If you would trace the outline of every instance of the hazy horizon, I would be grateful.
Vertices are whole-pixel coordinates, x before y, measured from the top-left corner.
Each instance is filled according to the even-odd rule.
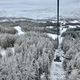
[[[35,18],[46,18],[55,17],[56,15],[56,1],[58,0],[0,0],[0,17],[20,17]],[[70,17],[74,16],[72,17],[79,16],[80,10],[79,11],[80,7],[79,4],[80,6],[80,0],[65,0],[67,1],[63,0],[60,0],[60,16],[65,17],[63,16],[67,17],[72,16]]]

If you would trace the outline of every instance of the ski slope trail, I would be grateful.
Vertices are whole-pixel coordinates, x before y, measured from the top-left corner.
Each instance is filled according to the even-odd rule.
[[[21,35],[26,33],[22,31],[20,26],[16,26],[13,28],[17,30],[17,35]]]
[[[67,30],[67,28],[65,28],[62,26],[62,27],[60,27],[60,35],[58,36],[58,39],[59,39],[59,45],[58,45],[58,49],[55,50],[54,60],[52,61],[51,69],[50,69],[50,80],[65,80],[65,72],[63,68],[63,61],[64,61],[64,58],[62,56],[64,56],[64,53],[63,50],[61,49],[61,43],[62,43],[63,37],[61,37],[62,33],[65,32]],[[52,39],[54,39],[53,37]],[[54,34],[53,34],[54,35]],[[54,37],[54,36],[53,36]]]

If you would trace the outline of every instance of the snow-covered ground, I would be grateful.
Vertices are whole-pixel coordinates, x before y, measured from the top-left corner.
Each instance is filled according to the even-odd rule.
[[[67,28],[61,27],[60,28],[60,33],[62,36],[62,33],[66,32]]]
[[[47,26],[46,28],[52,29],[54,27],[52,26]]]
[[[65,80],[65,72],[62,65],[62,62],[54,62],[53,60],[51,68],[50,79],[53,80]],[[55,51],[55,53],[56,53],[56,52]],[[60,52],[59,53],[60,55]]]
[[[61,26],[60,29],[60,35],[56,36],[58,35],[55,36],[55,34],[48,34],[48,36],[55,40],[58,36],[59,42],[58,49],[55,50],[54,59],[51,66],[50,73],[50,79],[53,80],[65,80],[65,72],[63,68],[63,64],[64,58],[63,59],[64,54],[62,53],[64,53],[62,49],[61,48],[61,44],[63,40],[63,37],[60,36],[65,32],[66,32],[67,29],[72,28],[77,28],[77,26],[72,26],[70,24],[68,28],[65,28],[65,26]],[[58,57],[59,55],[61,62],[59,62],[55,61],[57,55]],[[77,22],[79,21],[75,20],[70,23],[79,23]],[[62,23],[63,23],[63,22],[62,21]],[[65,23],[64,22],[64,24],[65,24]]]
[[[69,28],[76,28],[76,26],[71,26],[70,24]]]
[[[47,33],[47,35],[51,38],[55,40],[56,38],[57,40],[57,35],[55,34]]]
[[[1,55],[4,56],[6,55],[6,50],[5,49],[1,49],[0,52]]]
[[[60,48],[55,51],[54,59],[56,59],[57,54],[60,58],[61,62],[56,62],[53,60],[50,71],[50,79],[53,80],[65,80],[65,72],[63,68],[63,62],[64,58],[62,57],[64,52],[60,49]]]
[[[17,34],[20,35],[24,34],[24,32],[22,31],[20,26],[17,26],[13,27],[17,30]]]
[[[61,38],[62,33],[66,31],[68,29],[63,26],[61,26],[60,29],[60,35],[56,36],[58,35],[55,36],[54,34],[48,34],[49,37],[52,37],[52,39],[56,39],[58,36],[59,41],[59,45],[57,50],[56,50],[54,55],[54,59],[56,59],[56,56],[59,56],[61,61],[62,62],[57,62],[53,60],[50,71],[50,79],[53,80],[65,80],[65,72],[63,68],[63,64],[62,66],[64,59],[62,56],[64,56],[63,52],[64,53],[62,49],[61,50],[61,45],[63,38],[62,36]]]
[[[77,20],[72,20],[74,21],[70,21],[70,23],[79,23],[79,21]]]

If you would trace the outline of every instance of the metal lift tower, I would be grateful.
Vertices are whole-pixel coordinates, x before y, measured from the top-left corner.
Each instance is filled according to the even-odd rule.
[[[57,45],[58,47],[59,40],[58,39],[59,34],[60,36],[59,28],[60,24],[59,23],[59,0],[57,0]]]

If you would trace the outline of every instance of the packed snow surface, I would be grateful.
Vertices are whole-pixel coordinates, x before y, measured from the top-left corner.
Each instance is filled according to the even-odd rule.
[[[47,26],[46,28],[52,29],[54,27],[52,26]]]
[[[57,35],[55,34],[48,33],[46,34],[54,40],[57,39]]]
[[[50,22],[55,23],[56,23],[56,20],[54,20]]]
[[[2,56],[5,56],[6,54],[6,50],[4,49],[3,48],[0,52]]]
[[[22,31],[20,26],[15,26],[14,28],[16,29],[18,33],[16,34],[20,35],[25,33]]]
[[[76,28],[76,26],[71,26],[70,24],[69,28]]]
[[[11,48],[12,52],[15,53],[15,48],[13,48],[15,47]]]
[[[73,23],[79,23],[79,21],[77,20],[74,20],[69,22]]]
[[[50,38],[51,35],[52,39],[56,38],[54,39],[56,39],[57,36],[59,40],[58,50],[57,48],[55,51],[54,58],[55,60],[57,56],[59,56],[61,61],[62,62],[58,62],[53,60],[52,63],[50,71],[50,79],[53,80],[65,80],[65,72],[63,68],[63,64],[64,58],[63,59],[64,54],[62,53],[64,53],[62,49],[61,48],[61,44],[63,40],[63,37],[61,37],[62,33],[66,31],[67,29],[68,28],[64,28],[62,25],[60,28],[60,35],[56,36],[58,35],[55,36],[54,34],[48,34]]]
[[[62,33],[66,32],[67,28],[65,28],[61,27],[60,29],[60,33],[62,36]]]
[[[61,57],[60,58],[61,62],[57,62],[53,61],[52,64],[50,72],[51,72],[50,75],[50,79],[53,80],[65,80],[65,72],[63,68],[63,60],[64,60],[62,56],[63,56],[63,51],[61,49],[57,49],[55,52],[54,59],[55,59],[57,55]]]
[[[53,62],[52,66],[53,64],[52,68],[53,70],[51,72],[51,80],[64,80],[65,77],[63,68],[62,67],[62,62]]]

